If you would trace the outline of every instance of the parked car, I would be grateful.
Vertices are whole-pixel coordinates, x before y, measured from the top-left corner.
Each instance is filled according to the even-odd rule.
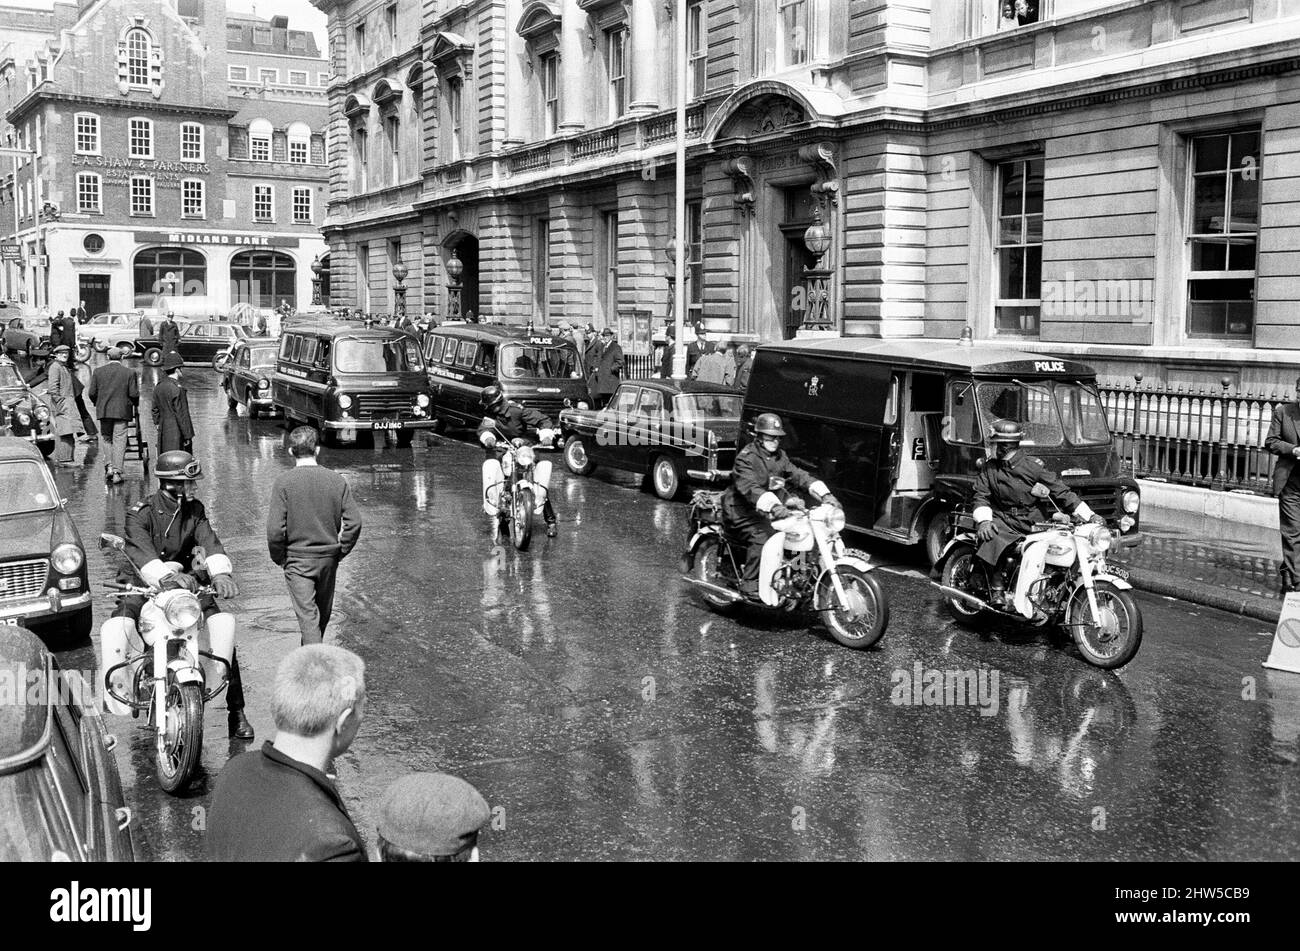
[[[22,438],[36,445],[45,457],[51,456],[56,441],[52,425],[52,414],[47,404],[32,389],[12,361],[0,355],[0,434]]]
[[[112,752],[118,740],[107,732],[95,706],[93,689],[76,670],[63,671],[35,634],[19,626],[0,624],[0,677],[23,686],[23,702],[0,705],[0,803],[0,861],[134,861],[134,845],[130,829],[131,813],[125,802],[119,773]],[[30,689],[33,675],[42,676],[40,691]]]
[[[43,352],[47,346],[51,330],[49,318],[31,315],[22,317],[12,317],[6,322],[3,335],[4,353],[9,354],[20,353],[26,355]]]
[[[92,609],[84,548],[77,529],[39,449],[29,441],[12,435],[0,437],[0,623],[20,623],[53,641],[65,638],[70,643],[88,640],[92,625]]]
[[[213,357],[230,346],[233,341],[250,338],[251,332],[245,325],[227,322],[207,321],[182,322],[177,319],[180,329],[178,352],[185,362],[211,364]],[[158,332],[161,321],[155,324],[154,335],[138,337],[135,350],[143,355],[145,363],[150,366],[161,365],[163,353]]]
[[[222,386],[232,409],[241,404],[246,406],[250,419],[262,412],[275,413],[271,390],[271,378],[275,371],[279,344],[278,338],[253,337],[236,343],[231,357],[222,372]]]
[[[1006,417],[1020,422],[1027,434],[1022,446],[1068,483],[1092,509],[1121,531],[1121,545],[1138,543],[1140,495],[1136,481],[1122,474],[1093,369],[1085,364],[1008,348],[973,346],[968,338],[961,341],[836,339],[775,342],[758,348],[745,397],[743,420],[747,424],[762,412],[779,413],[789,434],[784,446],[793,462],[824,480],[844,506],[850,529],[903,544],[919,544],[932,564],[951,537],[955,515],[969,511],[975,476],[989,449],[986,443],[993,420]]]
[[[658,497],[671,500],[682,495],[688,480],[725,484],[731,478],[744,396],[732,388],[708,383],[656,379],[622,382],[604,410],[569,408],[559,414],[566,468],[584,476],[600,465],[644,474]]]
[[[101,313],[93,316],[79,329],[79,339],[87,339],[96,352],[103,353],[112,347],[128,344],[134,347],[140,332],[140,313]]]

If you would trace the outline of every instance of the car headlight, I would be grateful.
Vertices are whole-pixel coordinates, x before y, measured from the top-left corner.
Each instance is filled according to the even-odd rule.
[[[518,449],[516,454],[519,465],[526,467],[532,466],[535,461],[535,454],[533,449],[528,446],[523,446]]]
[[[187,630],[197,625],[202,615],[202,611],[198,599],[192,592],[179,590],[169,593],[164,606],[164,614],[169,624],[176,630]]]
[[[576,406],[577,409],[582,410],[589,410],[590,406],[586,401],[579,401]]]
[[[1106,526],[1098,525],[1093,525],[1088,531],[1085,536],[1090,545],[1095,552],[1100,553],[1106,552],[1110,549],[1113,539],[1111,532]]]
[[[417,405],[423,408],[427,408],[430,404],[430,399],[428,395],[422,393],[417,395],[416,399]]]
[[[84,558],[81,548],[73,544],[63,544],[56,547],[51,554],[51,561],[58,572],[64,574],[71,574],[76,572],[81,568]]]
[[[35,414],[37,419],[43,421],[48,420],[50,415],[48,408],[43,405],[35,407]]]
[[[351,407],[353,402],[352,398],[348,395],[344,393],[338,393],[336,398],[340,407],[344,409],[347,409]]]
[[[1124,511],[1130,514],[1134,514],[1139,510],[1140,504],[1140,495],[1138,491],[1133,489],[1129,489],[1124,492],[1122,496],[1122,504]]]
[[[263,378],[258,380],[258,386],[259,390],[264,390],[270,388],[270,383],[268,379]]]
[[[843,510],[837,507],[829,506],[830,510],[824,517],[824,523],[832,532],[839,533],[845,530],[847,523],[846,515]]]
[[[20,425],[27,426],[31,424],[31,418],[28,413],[20,411],[15,415]]]

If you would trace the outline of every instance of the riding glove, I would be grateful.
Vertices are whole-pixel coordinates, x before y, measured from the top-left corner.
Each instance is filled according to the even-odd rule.
[[[991,520],[986,520],[977,526],[977,534],[978,540],[982,543],[986,543],[994,539],[997,534],[997,529],[995,523]]]
[[[213,577],[213,583],[217,596],[224,599],[236,597],[239,593],[239,589],[231,576],[227,574],[220,574]]]
[[[159,586],[164,590],[173,590],[184,589],[192,592],[197,590],[199,586],[198,582],[193,576],[179,572],[173,572],[160,579]]]

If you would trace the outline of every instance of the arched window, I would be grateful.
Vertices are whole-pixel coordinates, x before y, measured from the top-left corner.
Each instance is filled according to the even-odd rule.
[[[249,148],[248,159],[255,161],[271,161],[272,126],[269,120],[259,118],[251,121],[249,125]]]
[[[145,87],[149,85],[150,73],[149,69],[152,43],[148,33],[143,28],[136,28],[129,31],[126,38],[127,80],[129,85]]]
[[[299,164],[308,164],[310,160],[310,151],[311,131],[310,126],[300,121],[291,124],[287,130],[288,158],[290,163]]]
[[[291,306],[296,306],[296,265],[292,257],[284,253],[268,250],[250,250],[235,255],[231,260],[231,270],[232,304],[247,303],[255,307],[277,307],[283,300]]]
[[[154,247],[137,252],[133,263],[135,308],[157,308],[159,296],[189,296],[206,294],[206,261],[201,253],[189,249],[176,247]]]

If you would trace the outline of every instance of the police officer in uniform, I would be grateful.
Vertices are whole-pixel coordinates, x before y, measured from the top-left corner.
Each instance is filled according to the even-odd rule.
[[[991,603],[999,608],[1005,604],[1005,572],[1004,557],[1009,549],[1024,536],[1032,532],[1035,523],[1051,518],[1042,500],[1048,496],[1064,511],[1084,520],[1090,519],[1104,525],[1105,520],[1093,512],[1056,473],[1047,470],[1041,460],[1028,455],[1019,448],[1025,433],[1018,422],[1003,418],[992,423],[990,439],[994,446],[994,457],[983,460],[974,483],[973,514],[980,543],[979,557],[992,567],[990,587]],[[1043,485],[1049,491],[1034,495],[1035,485]],[[1034,579],[1024,577],[1026,585]]]
[[[781,447],[781,439],[787,435],[779,415],[771,413],[762,413],[756,417],[754,425],[755,438],[738,453],[734,462],[732,484],[723,495],[722,504],[725,525],[729,533],[745,540],[748,544],[740,591],[750,597],[757,597],[761,554],[764,543],[776,533],[769,522],[790,516],[792,508],[803,508],[803,501],[789,491],[791,487],[808,492],[820,502],[840,506],[826,484],[793,464]]]
[[[206,567],[202,570],[222,599],[238,596],[238,588],[232,577],[233,567],[209,521],[202,503],[195,496],[195,482],[202,477],[201,467],[189,452],[174,450],[159,455],[155,472],[159,480],[159,490],[127,512],[124,551],[146,584],[163,588],[196,590],[202,582],[190,571],[197,546],[205,552]],[[137,638],[137,623],[147,599],[142,594],[123,598],[100,634],[106,655],[112,646]],[[244,699],[236,649],[231,660],[227,698],[229,735],[243,739],[252,739],[255,733],[244,712]],[[215,598],[209,593],[199,599],[210,631],[227,626],[233,639],[234,617],[221,611]],[[166,562],[175,562],[185,567],[180,571],[174,571]]]
[[[536,429],[538,441],[544,445],[552,445],[557,434],[553,422],[543,413],[507,399],[501,386],[492,383],[481,391],[481,401],[485,409],[485,417],[478,429],[478,436],[487,453],[483,468],[484,510],[491,518],[494,535],[498,527],[499,509],[497,503],[501,487],[505,479],[500,460],[502,455],[496,447],[500,438],[510,441],[517,439],[529,440],[528,431]],[[557,533],[555,512],[549,494],[549,483],[552,466],[551,461],[537,461],[534,471],[535,483],[544,490],[543,516],[548,537],[555,537]]]

